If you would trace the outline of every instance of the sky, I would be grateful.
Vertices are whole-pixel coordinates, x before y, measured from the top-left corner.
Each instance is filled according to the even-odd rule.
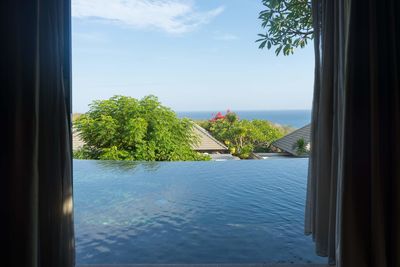
[[[312,100],[314,59],[312,44],[305,48],[296,50],[294,55],[277,57],[273,50],[260,50],[255,42],[258,33],[264,33],[257,15],[263,8],[260,0],[72,0],[73,112],[86,112],[92,100],[106,99],[114,95],[123,95],[139,98],[151,94],[156,95],[163,104],[177,111],[271,110],[310,109]]]

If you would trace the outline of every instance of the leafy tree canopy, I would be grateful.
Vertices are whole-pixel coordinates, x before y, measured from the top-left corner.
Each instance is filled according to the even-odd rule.
[[[206,129],[217,139],[227,145],[232,154],[244,159],[251,157],[251,152],[268,152],[271,150],[270,146],[272,142],[281,137],[286,133],[284,128],[275,125],[265,120],[240,120],[238,116],[233,112],[229,111],[224,115],[218,113],[215,117],[208,121],[202,123],[201,125]]]
[[[260,43],[259,48],[262,49],[266,47],[270,49],[275,46],[275,52],[278,56],[282,50],[284,55],[289,55],[294,53],[294,49],[299,47],[302,48],[306,46],[309,40],[313,39],[313,32],[311,6],[311,0],[261,0],[266,9],[259,13],[259,18],[262,22],[262,27],[266,29],[266,34],[259,34],[260,38],[256,42]]]
[[[75,126],[78,132],[85,143],[84,147],[75,153],[75,158],[88,159],[118,160],[155,161],[171,161],[204,160],[209,158],[192,150],[192,145],[198,142],[198,138],[193,134],[193,125],[191,121],[184,119],[179,119],[173,111],[162,105],[155,96],[147,96],[139,100],[130,97],[122,96],[115,96],[107,100],[95,101],[90,105],[90,110],[75,120]]]

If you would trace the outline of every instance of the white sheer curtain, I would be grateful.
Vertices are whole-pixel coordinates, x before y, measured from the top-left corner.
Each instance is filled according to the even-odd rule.
[[[315,81],[312,120],[312,148],[310,160],[305,223],[305,232],[312,235],[316,243],[316,254],[328,257],[331,264],[335,263],[340,267],[385,267],[400,266],[400,145],[398,141],[400,134],[400,55],[399,51],[400,47],[400,1],[312,0],[315,34]]]

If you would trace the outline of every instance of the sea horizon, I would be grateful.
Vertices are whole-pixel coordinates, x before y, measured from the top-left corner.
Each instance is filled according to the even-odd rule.
[[[238,115],[240,119],[255,120],[255,119],[272,121],[271,122],[285,126],[290,126],[296,128],[300,128],[310,123],[311,121],[311,109],[288,109],[286,110],[231,110]],[[224,111],[216,111],[210,110],[208,111],[175,111],[178,117],[183,118],[187,118],[195,120],[206,120],[210,119],[219,112],[225,114],[226,110]]]
[[[281,110],[231,110],[236,113],[240,119],[253,120],[257,119],[262,120],[267,120],[279,125],[292,127],[295,128],[300,128],[310,123],[311,121],[311,109],[283,109]],[[228,110],[215,110],[193,111],[174,111],[179,118],[188,118],[194,120],[209,120],[219,112],[225,114]],[[83,114],[80,112],[74,112],[74,114]]]

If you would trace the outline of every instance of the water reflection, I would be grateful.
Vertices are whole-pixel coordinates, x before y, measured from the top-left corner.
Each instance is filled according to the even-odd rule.
[[[190,264],[213,263],[323,263],[325,260],[316,256],[311,238],[303,235],[304,208],[308,160],[304,159],[277,159],[272,161],[183,162],[145,162],[85,161],[74,161],[76,252],[78,264],[133,264],[148,263],[173,264],[177,263]]]
[[[106,161],[100,160],[96,160],[95,163],[97,165],[101,168],[108,170],[117,171],[128,171],[134,173],[134,171],[138,168],[144,168],[145,171],[149,172],[153,172],[157,171],[160,167],[161,162],[152,162],[130,161],[118,161],[104,160]]]

